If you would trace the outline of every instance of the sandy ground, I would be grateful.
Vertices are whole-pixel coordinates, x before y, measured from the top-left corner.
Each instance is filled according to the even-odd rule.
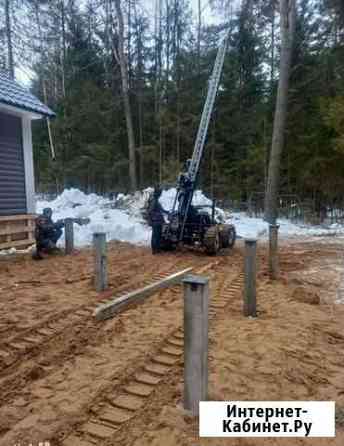
[[[47,441],[54,446],[129,445],[137,446],[178,445],[249,446],[344,445],[344,336],[343,331],[344,307],[334,302],[343,298],[339,284],[343,276],[343,245],[332,240],[308,243],[297,241],[281,244],[281,279],[271,283],[267,273],[266,248],[261,245],[258,256],[258,319],[247,319],[242,316],[242,286],[243,246],[239,243],[235,249],[215,258],[189,252],[152,256],[148,250],[123,244],[110,244],[109,249],[109,291],[99,294],[94,291],[92,282],[93,260],[91,250],[85,250],[69,257],[58,256],[36,263],[28,257],[8,257],[0,259],[0,446],[27,445]],[[210,317],[209,376],[209,398],[216,400],[335,400],[337,404],[337,438],[330,439],[199,439],[197,434],[198,424],[181,409],[183,388],[182,331],[183,306],[182,291],[178,286],[155,294],[143,303],[106,322],[96,322],[92,315],[94,308],[114,295],[140,287],[190,265],[210,278],[212,301]]]

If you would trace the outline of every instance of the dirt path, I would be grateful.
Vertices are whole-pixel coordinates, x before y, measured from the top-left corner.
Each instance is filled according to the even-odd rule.
[[[114,243],[109,250],[110,292],[99,295],[93,291],[92,280],[93,258],[88,250],[71,257],[57,257],[38,263],[24,257],[0,263],[0,445],[33,444],[47,440],[52,446],[127,445],[192,445],[196,444],[233,445],[303,445],[303,440],[217,440],[197,440],[196,427],[180,408],[182,391],[182,303],[180,286],[156,294],[139,306],[131,308],[116,318],[100,323],[93,319],[92,312],[97,304],[107,300],[111,295],[141,286],[175,271],[191,266],[210,277],[212,295],[210,333],[210,395],[212,399],[274,399],[336,399],[339,410],[337,439],[307,443],[314,445],[343,445],[344,439],[340,415],[344,408],[344,381],[342,377],[344,363],[343,308],[333,304],[341,271],[341,246],[312,246],[301,243],[283,247],[281,259],[281,280],[271,284],[266,273],[265,249],[259,251],[259,319],[246,320],[241,316],[242,262],[242,246],[215,259],[194,253],[182,253],[151,256],[148,250]]]

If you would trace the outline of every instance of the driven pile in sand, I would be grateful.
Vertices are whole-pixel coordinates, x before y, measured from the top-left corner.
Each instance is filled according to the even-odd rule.
[[[197,440],[197,427],[180,409],[183,388],[182,375],[182,334],[178,334],[183,318],[183,306],[180,286],[155,294],[141,305],[103,323],[97,323],[92,316],[95,306],[113,295],[147,284],[177,270],[192,266],[198,271],[211,264],[206,274],[210,277],[213,302],[222,302],[218,308],[212,306],[210,329],[210,395],[211,399],[256,400],[336,400],[338,414],[337,439],[311,440],[312,445],[340,446],[344,443],[343,420],[344,399],[342,374],[344,359],[343,306],[333,304],[342,265],[341,246],[329,248],[297,244],[283,247],[280,282],[270,283],[266,271],[265,247],[259,250],[258,303],[259,317],[255,321],[242,317],[241,284],[234,293],[230,292],[232,284],[239,280],[243,262],[241,244],[229,255],[215,259],[187,252],[151,256],[149,250],[121,244],[109,245],[110,291],[97,296],[92,285],[93,258],[90,250],[84,250],[77,256],[53,257],[39,264],[26,257],[0,260],[1,299],[0,304],[0,445],[37,443],[46,439],[56,446],[98,445],[143,446],[163,444],[173,446],[202,444],[241,446],[271,445],[286,446],[309,444],[309,440],[267,439]],[[320,304],[308,303],[298,298],[300,286],[320,296]],[[132,409],[119,410],[118,404],[129,404],[128,392],[137,398],[131,398]],[[119,415],[115,424],[108,419]],[[138,397],[132,393],[146,393]]]

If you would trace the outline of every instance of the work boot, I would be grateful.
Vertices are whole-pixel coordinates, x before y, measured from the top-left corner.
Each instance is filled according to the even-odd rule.
[[[39,250],[35,249],[32,254],[32,259],[35,260],[43,260],[44,258],[41,254]]]

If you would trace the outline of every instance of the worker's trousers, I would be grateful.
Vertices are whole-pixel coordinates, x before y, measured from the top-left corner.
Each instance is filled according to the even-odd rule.
[[[160,224],[158,225],[153,225],[152,228],[152,232],[151,243],[152,253],[154,254],[158,253],[161,249],[161,241],[162,229],[162,225]]]

